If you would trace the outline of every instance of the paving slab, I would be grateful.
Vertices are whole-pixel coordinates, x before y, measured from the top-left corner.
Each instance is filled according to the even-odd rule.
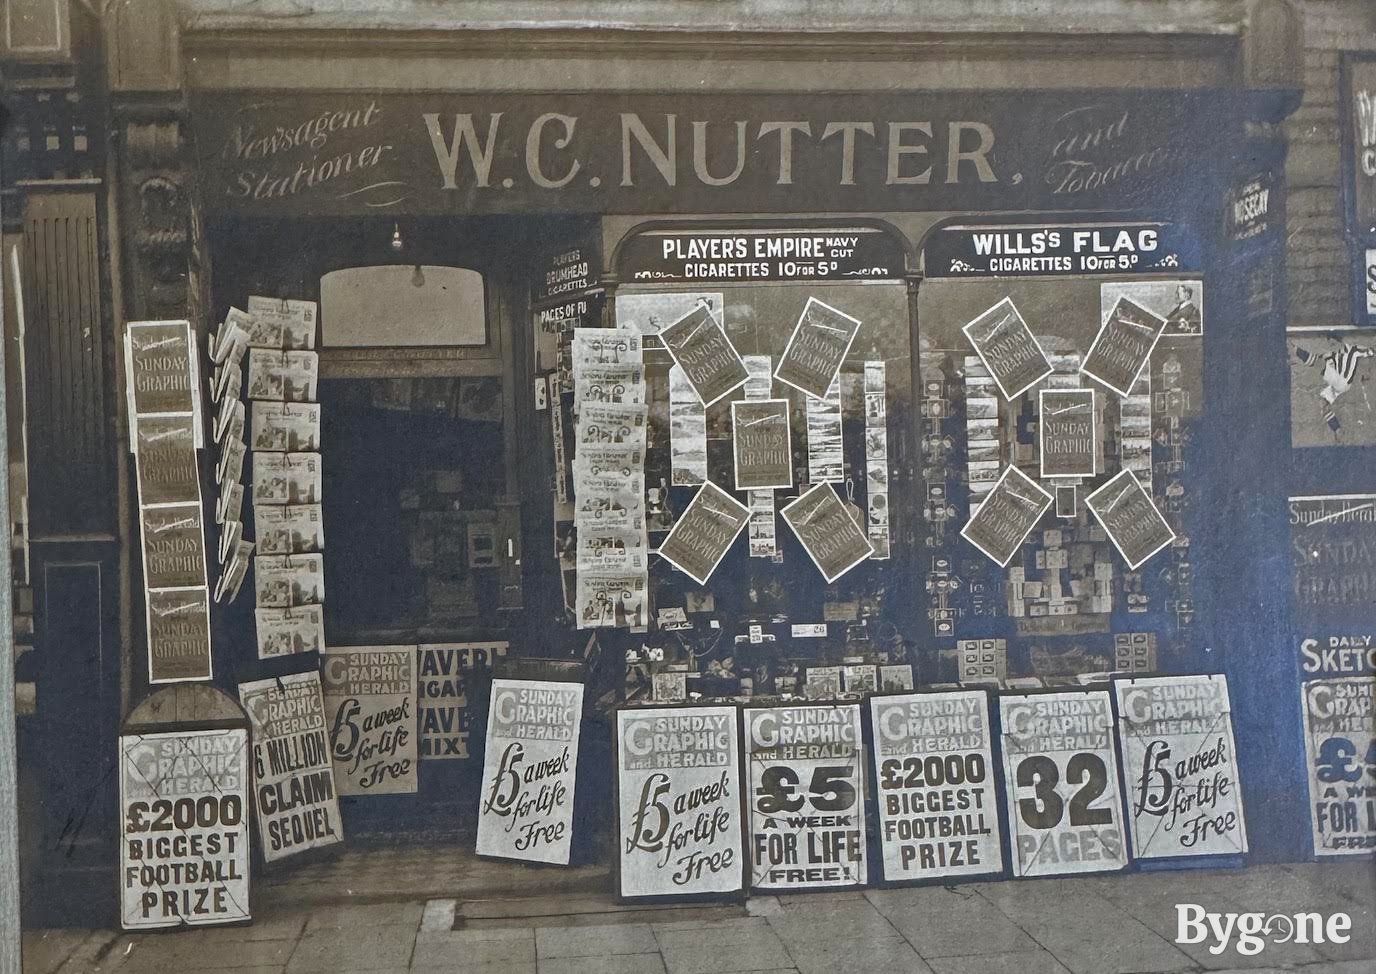
[[[556,958],[604,957],[658,952],[659,946],[654,933],[647,923],[573,927],[541,927],[536,929],[537,959]]]
[[[415,970],[432,970],[437,968],[448,970],[485,970],[490,974],[504,974],[509,969],[525,966],[534,967],[536,960],[534,932],[526,929],[525,936],[499,940],[478,940],[465,935],[466,931],[456,931],[447,935],[417,937],[411,964]]]
[[[782,908],[779,913],[768,918],[770,926],[786,944],[824,942],[842,942],[854,940],[893,938],[899,933],[885,916],[865,898],[812,904],[797,904]]]
[[[934,974],[1069,974],[1068,969],[1058,962],[1054,956],[1044,950],[1034,950],[1008,953],[992,953],[964,956],[955,956],[929,959],[928,963]]]
[[[312,911],[307,926],[307,932],[322,929],[354,929],[359,927],[399,925],[418,927],[424,912],[424,902],[387,902],[385,903],[353,904],[325,907]]]
[[[634,953],[599,957],[595,956],[540,958],[537,963],[538,974],[665,974],[665,965],[659,953]]]
[[[404,967],[410,962],[416,939],[416,930],[409,925],[386,924],[346,929],[324,928],[308,930],[298,942],[287,964],[287,974],[337,974],[342,971],[379,971],[398,966]]]
[[[801,974],[928,974],[932,970],[907,941],[899,937],[831,943],[808,943],[804,949],[790,949]]]

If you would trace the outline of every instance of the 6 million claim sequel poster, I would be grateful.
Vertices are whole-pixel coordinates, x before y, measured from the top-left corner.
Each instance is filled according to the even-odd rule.
[[[241,729],[212,730],[124,735],[120,737],[120,804],[122,815],[120,882],[121,923],[125,930],[228,923],[250,919],[247,787],[247,733]]]
[[[584,687],[576,683],[494,679],[491,688],[483,779],[478,816],[476,852],[485,856],[568,865],[572,839],[573,809]]]
[[[1113,717],[1107,689],[1031,694],[1012,694],[1000,696],[1005,784],[1014,873],[1018,876],[1040,876],[1120,870],[1128,864],[1118,788],[1118,770],[1113,741]]]
[[[617,713],[618,771],[618,845],[621,896],[626,898],[736,893],[745,887],[736,707],[718,707],[624,710]]]
[[[883,880],[889,882],[999,873],[1003,867],[987,693],[980,690],[874,696],[870,701]]]
[[[750,845],[753,889],[780,890],[863,885],[867,879],[864,792],[864,757],[859,704],[774,707],[745,710],[745,745],[750,793]]]
[[[1118,706],[1118,716],[1134,857],[1141,859],[1245,853],[1248,848],[1226,676],[1201,675],[1119,680],[1114,685]]]

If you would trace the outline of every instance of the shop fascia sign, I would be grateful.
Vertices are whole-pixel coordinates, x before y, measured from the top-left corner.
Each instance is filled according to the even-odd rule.
[[[1202,107],[1183,92],[1154,92],[1152,98],[1048,92],[1032,94],[786,95],[414,95],[347,93],[301,97],[206,95],[193,112],[211,209],[278,215],[296,209],[312,212],[514,212],[548,209],[594,212],[824,210],[851,207],[910,209],[936,204],[1089,206],[1138,193],[1185,163]]]

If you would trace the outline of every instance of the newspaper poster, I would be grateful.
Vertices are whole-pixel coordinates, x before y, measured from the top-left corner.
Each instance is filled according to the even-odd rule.
[[[590,403],[580,406],[576,430],[576,444],[579,451],[586,445],[623,445],[635,447],[643,451],[646,443],[647,406],[641,405],[623,405]]]
[[[1127,864],[1118,787],[1119,775],[1113,740],[1114,724],[1109,691],[1096,689],[1034,694],[1006,694],[999,697],[1006,803],[1015,876],[1041,876],[1122,870]]]
[[[749,515],[748,528],[749,557],[773,557],[778,553],[775,499],[773,490],[752,490],[747,493]]]
[[[617,728],[619,891],[626,898],[735,893],[743,890],[745,879],[737,709],[730,706],[618,710]]]
[[[588,365],[580,368],[574,388],[576,408],[586,403],[598,403],[618,405],[645,405],[645,376],[643,366],[627,364],[623,365]]]
[[[792,454],[789,415],[790,402],[786,399],[740,400],[731,403],[735,483],[736,490],[752,490],[793,487]]]
[[[256,453],[253,459],[253,501],[255,505],[319,505],[322,495],[322,466],[320,453]]]
[[[242,540],[243,525],[241,521],[230,521],[222,525],[217,552],[220,565],[222,568],[237,550],[239,544]]]
[[[808,466],[808,483],[834,482],[844,482],[843,432],[840,378],[838,374],[822,398],[807,396],[805,402],[805,411]]]
[[[644,449],[631,445],[587,445],[578,450],[572,464],[576,494],[577,484],[590,477],[609,475],[628,477],[639,475],[643,477],[644,469]]]
[[[324,550],[323,514],[321,504],[306,505],[263,505],[255,507],[254,514],[258,549],[261,554],[297,554]]]
[[[209,588],[204,584],[188,588],[146,590],[146,621],[149,652],[149,682],[153,684],[212,679],[212,667],[209,620]]]
[[[1116,680],[1114,684],[1133,858],[1141,859],[1244,854],[1248,847],[1227,683],[1224,675],[1200,675]]]
[[[864,754],[859,703],[843,705],[809,705],[744,709],[745,745],[750,814],[749,847],[752,889],[783,891],[802,888],[860,886],[867,882]]]
[[[963,690],[871,697],[869,704],[873,742],[872,769],[876,782],[879,836],[884,881],[896,882],[997,873],[1004,869],[987,693]]]
[[[192,383],[198,372],[195,349],[188,321],[144,321],[127,323],[127,379],[133,402],[134,417],[144,417],[153,414],[200,414],[199,392]]]
[[[1376,412],[1369,391],[1376,378],[1376,329],[1343,325],[1291,327],[1286,331],[1290,380],[1291,446],[1295,448],[1335,446],[1376,446]],[[1374,271],[1371,287],[1376,288],[1376,275]]]
[[[1376,683],[1369,675],[1308,681],[1301,687],[1313,848],[1316,856],[1369,854],[1376,849],[1376,748]]]
[[[629,477],[603,475],[589,476],[579,481],[574,519],[580,531],[586,529],[597,531],[608,530],[643,531],[645,524],[645,499],[643,474],[633,474]]]
[[[212,361],[218,365],[232,364],[237,367],[245,352],[253,327],[252,319],[248,313],[237,308],[231,307],[223,320],[209,337],[209,351]]]
[[[250,878],[247,730],[237,728],[120,735],[120,889],[121,927],[126,930],[222,924],[250,920],[249,884]]]
[[[242,478],[243,464],[246,454],[246,446],[242,440],[236,437],[226,439],[222,444],[216,468],[216,482],[222,489],[230,484],[239,482]]]
[[[746,399],[753,400],[767,400],[772,398],[773,369],[771,356],[765,355],[744,355],[741,360],[747,371],[747,380],[743,388]]]
[[[294,655],[307,652],[322,652],[324,644],[323,607],[319,605],[306,605],[292,608],[257,608],[255,614],[258,659],[266,659]]]
[[[243,440],[246,412],[244,403],[237,399],[223,399],[217,411],[213,426],[213,440],[221,444],[228,440]]]
[[[640,367],[643,363],[643,339],[639,332],[631,329],[577,328],[573,331],[572,354],[574,371],[580,373],[583,368],[590,366],[634,365]]]
[[[493,679],[490,698],[482,785],[479,798],[476,850],[482,856],[567,865],[572,843],[573,811],[584,689],[582,684]]]
[[[221,366],[217,366],[213,376],[209,383],[212,402],[218,404],[227,399],[238,399],[242,393],[243,372],[238,362],[228,362]]]
[[[1080,371],[1104,385],[1122,397],[1127,397],[1165,329],[1166,320],[1126,297],[1120,297],[1107,316],[1080,366]]]
[[[135,432],[136,460],[140,505],[148,505],[200,501],[200,487],[194,416],[187,414],[170,416],[145,416],[139,418]]]
[[[1044,478],[1077,477],[1094,477],[1097,471],[1098,440],[1094,390],[1090,389],[1043,389],[1039,391],[1038,432],[1040,475]]]
[[[1160,551],[1169,546],[1176,536],[1157,507],[1151,495],[1142,485],[1132,470],[1124,469],[1085,498],[1085,504],[1101,525],[1130,568],[1135,570]]]
[[[252,450],[257,451],[280,452],[318,452],[320,448],[320,405],[316,403],[296,403],[256,401],[252,403],[250,427]]]
[[[861,325],[859,320],[813,297],[809,297],[774,372],[776,379],[815,398],[826,398],[857,335]]]
[[[1004,399],[1010,401],[1018,397],[1050,374],[1053,369],[1037,338],[1010,298],[1006,297],[965,325],[962,330],[997,386]]]
[[[569,450],[565,428],[565,418],[566,406],[557,386],[555,378],[552,374],[549,378],[549,409],[551,421],[551,429],[553,461],[555,473],[555,490],[556,502],[560,504],[568,503],[570,497],[569,486],[570,469]]]
[[[312,349],[316,347],[317,303],[312,301],[285,299],[263,296],[249,296],[247,306],[249,314],[260,323],[264,336],[276,338],[268,347],[291,349]]]
[[[222,573],[217,581],[213,598],[217,604],[228,601],[232,602],[238,595],[254,552],[254,542],[241,540],[236,543],[234,550],[230,555]]]
[[[807,492],[782,508],[780,513],[827,582],[832,583],[873,554],[873,549],[864,531],[856,521],[849,508],[840,498],[831,484],[818,483]]]
[[[884,692],[891,692],[914,689],[912,664],[889,664],[879,666],[879,689]]]
[[[667,561],[701,585],[707,582],[749,519],[749,509],[711,481],[704,484],[679,518],[661,546],[658,553]]]
[[[467,760],[471,757],[469,744],[471,736],[469,705],[470,680],[475,671],[491,672],[495,661],[506,656],[510,645],[506,641],[492,642],[426,644],[418,647],[418,685],[419,756],[421,760]]]
[[[344,841],[319,672],[309,671],[239,685],[239,699],[251,721],[254,781],[254,804],[260,846],[265,862],[272,862],[304,851]]]
[[[1007,566],[1042,516],[1053,503],[1055,499],[1014,465],[1009,465],[961,530],[961,536],[1001,566]]]
[[[313,402],[317,397],[319,366],[317,353],[313,351],[283,351],[255,348],[248,353],[248,398],[252,400],[269,400],[299,402]]]
[[[341,795],[413,794],[417,789],[418,756],[416,710],[417,679],[415,646],[396,645],[392,646],[326,647],[321,656],[322,691],[338,790]]]
[[[257,556],[254,560],[256,605],[260,607],[286,608],[324,603],[323,556],[319,554]]]
[[[577,574],[575,599],[576,605],[577,628],[582,629],[612,627],[616,628],[643,629],[648,625],[647,588],[648,582],[646,571],[603,573],[579,570]]]
[[[657,336],[663,328],[679,320],[701,305],[719,316],[724,312],[724,295],[720,292],[653,291],[618,293],[615,302],[616,321],[619,327],[632,328],[647,336]]]
[[[144,578],[147,589],[204,587],[207,581],[205,543],[201,503],[197,502],[156,507],[143,507],[140,512],[142,529]]]
[[[1376,591],[1376,494],[1356,494],[1291,496],[1288,500],[1296,620],[1327,624],[1370,624],[1372,591]]]
[[[890,510],[888,486],[889,457],[888,452],[886,364],[881,360],[864,362],[863,389],[865,416],[865,453],[867,473],[867,511],[866,532],[874,551],[873,558],[881,560],[890,558]]]
[[[703,304],[699,304],[681,318],[661,330],[659,336],[676,364],[681,368],[703,405],[710,406],[744,384],[748,376],[744,365],[726,333],[717,314]]]
[[[645,572],[648,568],[648,555],[644,530],[634,529],[595,528],[579,527],[575,562],[577,570],[604,574]]]
[[[706,410],[682,367],[673,365],[669,374],[670,404],[670,450],[672,482],[674,486],[690,486],[704,483],[707,479]]]

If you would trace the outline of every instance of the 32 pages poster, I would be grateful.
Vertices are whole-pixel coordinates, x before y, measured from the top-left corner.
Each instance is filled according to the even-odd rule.
[[[1139,859],[1246,853],[1247,840],[1226,676],[1203,675],[1133,679],[1114,682],[1134,857]]]
[[[476,848],[478,855],[568,865],[572,841],[573,809],[584,687],[579,683],[494,679],[491,690],[483,776],[479,802]]]
[[[1033,694],[1009,694],[999,697],[1007,810],[1016,876],[1042,876],[1120,870],[1128,864],[1118,788],[1119,773],[1114,747],[1111,702],[1107,689]]]
[[[377,646],[369,647],[327,647],[321,657],[324,703],[330,726],[331,745],[340,795],[363,795],[415,793],[417,786],[418,747],[415,703],[417,683],[415,646]]]
[[[721,706],[664,709],[622,710],[617,713],[618,795],[620,890],[623,897],[673,896],[732,893],[742,890],[744,881],[741,802],[736,707]]]

